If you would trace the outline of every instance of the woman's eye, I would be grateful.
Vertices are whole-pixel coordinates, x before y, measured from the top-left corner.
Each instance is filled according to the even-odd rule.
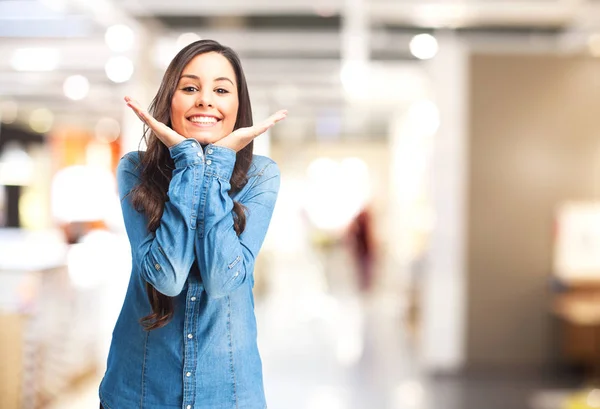
[[[182,88],[182,90],[186,91],[187,92],[193,92],[197,91],[197,88],[192,86],[190,86]]]
[[[228,90],[221,88],[216,89],[216,92],[219,93],[224,94],[229,92]]]

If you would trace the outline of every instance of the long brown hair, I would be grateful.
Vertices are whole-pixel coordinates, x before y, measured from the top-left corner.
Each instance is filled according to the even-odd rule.
[[[199,40],[185,47],[172,60],[165,73],[158,91],[149,108],[150,114],[159,121],[171,127],[171,102],[183,70],[194,57],[209,52],[216,52],[224,56],[231,63],[236,76],[239,105],[234,129],[252,126],[252,110],[247,85],[239,57],[232,49],[211,40]],[[159,227],[165,203],[168,199],[167,193],[174,166],[173,160],[170,156],[168,149],[148,127],[144,127],[143,139],[147,145],[147,150],[141,157],[141,167],[140,182],[132,192],[132,202],[134,207],[145,214],[148,222],[148,229],[153,232]],[[159,292],[151,284],[146,283],[147,296],[153,312],[139,321],[147,331],[163,327],[171,320],[174,310],[172,298]],[[230,181],[231,186],[230,195],[232,196],[247,184],[247,173],[252,161],[253,145],[252,142],[236,154],[236,161]],[[234,228],[238,235],[244,231],[246,220],[243,206],[234,200]]]

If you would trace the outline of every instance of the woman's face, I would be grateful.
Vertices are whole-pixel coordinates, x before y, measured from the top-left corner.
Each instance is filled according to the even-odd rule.
[[[183,70],[171,103],[171,124],[173,129],[186,138],[192,138],[203,144],[215,143],[232,132],[236,121],[239,103],[237,89],[237,80],[232,65],[223,55],[215,52],[209,52],[194,57]]]

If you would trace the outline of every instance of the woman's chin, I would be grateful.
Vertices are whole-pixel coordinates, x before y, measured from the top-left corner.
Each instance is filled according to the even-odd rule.
[[[185,136],[188,138],[194,139],[203,145],[213,144],[217,142],[223,138],[223,136],[208,132],[195,132]]]

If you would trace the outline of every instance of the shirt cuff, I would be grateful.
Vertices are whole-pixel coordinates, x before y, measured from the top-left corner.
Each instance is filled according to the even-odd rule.
[[[200,164],[204,155],[203,154],[200,144],[194,139],[189,138],[169,148],[170,155],[174,162],[176,168],[183,168],[188,166]]]
[[[236,152],[232,149],[220,146],[211,145],[206,146],[205,153],[205,174],[210,175],[215,175],[219,178],[229,181],[233,172],[236,160]]]

